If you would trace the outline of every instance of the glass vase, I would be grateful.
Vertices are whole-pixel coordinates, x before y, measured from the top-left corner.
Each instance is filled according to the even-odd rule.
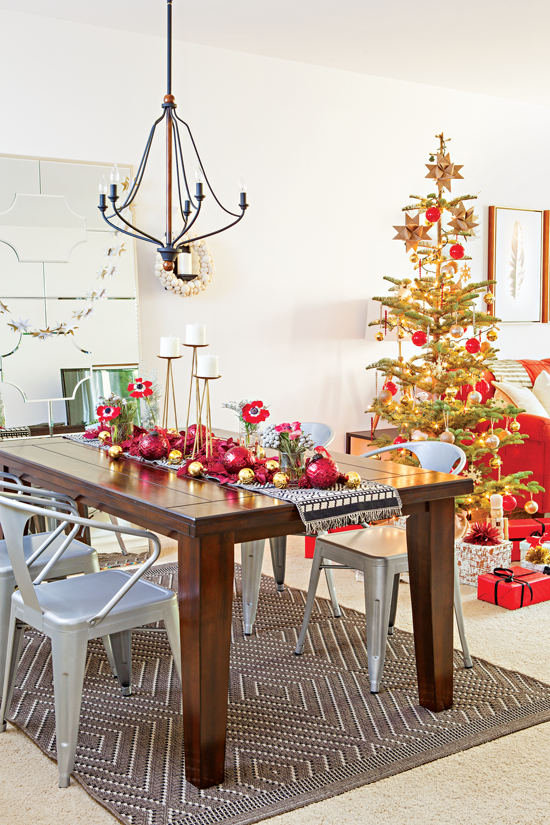
[[[239,445],[248,448],[255,456],[261,443],[260,424],[252,424],[239,420]]]
[[[111,439],[113,444],[119,445],[133,437],[133,429],[134,425],[132,420],[117,423],[115,418],[111,425]]]
[[[289,480],[289,487],[296,487],[305,470],[304,461],[305,452],[283,452],[279,451],[279,468],[280,472],[285,473]]]

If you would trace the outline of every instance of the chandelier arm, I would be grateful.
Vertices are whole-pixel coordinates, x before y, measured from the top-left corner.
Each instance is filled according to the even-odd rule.
[[[134,179],[134,183],[122,208],[129,206],[135,198],[142,182],[150,152],[156,128],[166,115],[166,109],[162,115],[154,123],[151,129],[141,161]]]
[[[194,243],[205,238],[213,236],[222,232],[234,226],[240,222],[244,216],[244,208],[242,214],[234,221],[219,229],[202,235],[192,239],[193,243]]]
[[[174,246],[185,234],[187,234],[194,224],[198,218],[200,214],[202,203],[202,199],[199,203],[195,214],[190,222],[191,223],[186,224],[183,229],[180,233],[173,241]]]
[[[232,212],[225,207],[218,198],[211,185],[206,174],[205,170],[191,131],[189,125],[178,116],[176,112],[174,112],[174,116],[186,127],[188,133],[198,160],[207,185],[212,195],[220,208],[228,214],[239,219],[243,216]],[[232,223],[228,226],[234,225]]]
[[[157,243],[160,245],[163,243],[152,236],[136,227],[126,220],[121,213],[117,208],[115,203],[113,203],[113,208],[116,215],[123,223],[135,232],[144,239],[149,239],[150,242]]]
[[[112,227],[115,232],[120,232],[133,238],[137,240],[141,240],[153,243],[161,244],[161,242],[154,239],[150,239],[149,237],[145,237],[140,234],[139,235],[129,232],[113,223],[103,214],[103,218],[108,225]]]
[[[189,197],[190,204],[191,204],[194,210],[198,208],[194,201],[192,196],[187,178],[184,161],[180,135],[178,125],[176,121],[181,119],[177,118],[176,114],[176,119],[173,120],[174,127],[177,140],[177,147],[179,150],[180,159],[186,191]],[[177,150],[176,152],[176,160],[177,158]]]
[[[180,166],[180,162],[183,168],[184,176],[185,172],[183,165],[183,158],[178,158],[177,145],[176,146],[175,156],[176,166],[176,176],[178,191],[178,198],[179,204],[180,214],[182,218],[184,227],[184,231],[186,231],[189,215],[189,213],[186,214],[182,202],[181,189]],[[177,126],[173,121],[176,133],[177,135]],[[184,200],[186,199],[184,196]]]

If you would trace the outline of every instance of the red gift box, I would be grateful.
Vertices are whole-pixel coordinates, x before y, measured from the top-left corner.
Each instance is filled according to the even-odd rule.
[[[520,553],[519,543],[523,540],[530,537],[535,532],[550,531],[550,519],[546,518],[538,519],[514,519],[508,521],[509,538],[513,543],[513,547],[511,561],[520,561],[521,556]],[[541,539],[539,538],[536,543],[540,543]]]
[[[493,574],[483,574],[478,577],[478,599],[512,610],[550,600],[550,576],[532,571],[519,567],[508,569],[497,569]]]

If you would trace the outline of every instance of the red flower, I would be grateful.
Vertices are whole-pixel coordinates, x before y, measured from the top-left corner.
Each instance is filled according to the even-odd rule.
[[[148,380],[144,381],[140,378],[137,378],[135,382],[129,383],[128,387],[128,391],[132,397],[137,398],[141,398],[153,395],[152,382]]]
[[[121,412],[121,408],[117,406],[99,406],[96,411],[100,421],[108,421],[117,418]]]
[[[244,406],[242,410],[242,418],[246,423],[257,424],[263,422],[270,414],[266,407],[264,406],[262,401],[254,401]]]

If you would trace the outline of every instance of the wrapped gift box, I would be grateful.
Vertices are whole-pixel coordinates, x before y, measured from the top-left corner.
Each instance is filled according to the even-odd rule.
[[[550,575],[550,565],[546,564],[536,564],[528,561],[524,559],[521,563],[522,567],[526,569],[532,570],[549,575]]]
[[[470,544],[458,539],[455,543],[455,550],[459,572],[460,583],[477,586],[479,574],[489,573],[498,567],[509,568],[512,560],[512,541],[505,541],[497,545],[486,545]]]
[[[507,572],[511,574],[507,578],[505,572],[501,572],[501,576],[491,573],[480,575],[478,581],[478,599],[512,610],[550,600],[550,576],[520,567],[515,567]]]
[[[521,555],[520,544],[521,540],[528,539],[535,531],[540,533],[544,530],[550,531],[550,519],[546,518],[541,518],[537,519],[513,519],[508,521],[509,539],[513,541],[512,561],[519,561],[523,558],[525,554]],[[539,537],[536,542],[541,542]]]

